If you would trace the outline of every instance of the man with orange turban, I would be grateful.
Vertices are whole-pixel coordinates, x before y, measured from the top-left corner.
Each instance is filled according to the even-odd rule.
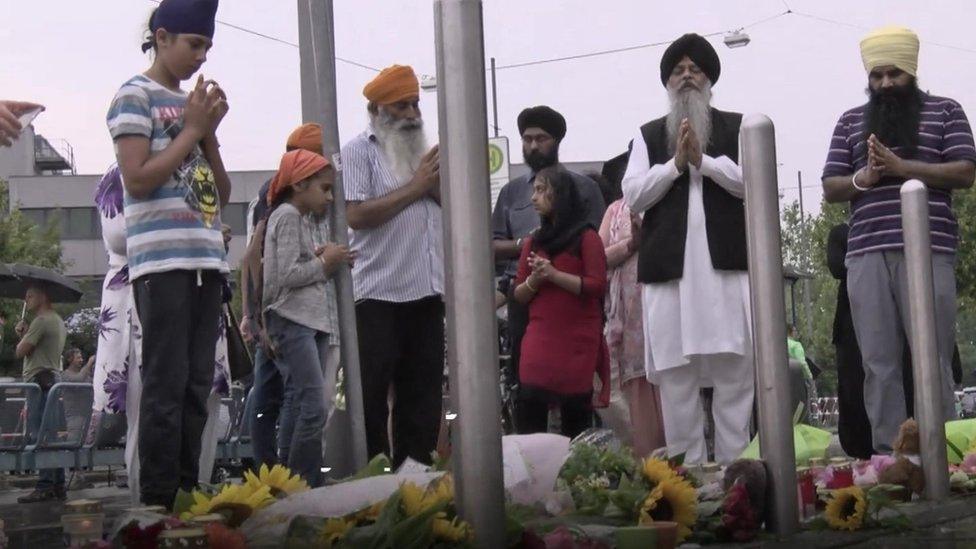
[[[902,371],[905,334],[911,335],[899,189],[906,180],[919,179],[927,186],[930,214],[933,280],[936,308],[936,331],[942,375],[942,412],[946,421],[955,417],[952,365],[955,336],[956,301],[955,256],[958,244],[958,225],[952,210],[952,191],[971,188],[976,174],[976,148],[968,120],[958,101],[922,92],[917,86],[919,38],[910,28],[886,27],[871,32],[861,41],[861,54],[868,81],[869,102],[844,112],[835,127],[822,177],[825,199],[829,202],[850,202],[850,227],[846,257],[848,294],[856,339],[860,347],[864,372],[864,406],[871,424],[874,451],[889,454],[900,426],[907,416]]]
[[[257,340],[254,358],[254,380],[246,414],[249,423],[255,462],[259,466],[264,463],[270,467],[279,462],[279,452],[287,455],[294,423],[287,417],[283,417],[279,427],[279,416],[285,397],[285,386],[274,360],[270,355],[263,324],[261,302],[263,281],[262,256],[267,214],[269,209],[268,196],[273,180],[268,180],[261,188],[253,206],[253,213],[249,213],[249,226],[252,230],[241,266],[242,285],[242,309],[241,332],[248,341]],[[286,143],[286,151],[302,150],[321,155],[322,149],[322,130],[320,124],[308,123],[297,127],[289,136]],[[324,243],[328,230],[323,225],[318,232],[322,235],[320,239]],[[338,346],[337,334],[332,341]]]
[[[419,84],[412,68],[395,64],[383,70],[363,89],[371,124],[343,148],[342,155],[349,226],[354,230],[350,244],[360,254],[353,270],[362,375],[365,418],[369,455],[390,454],[388,394],[392,385],[394,395],[392,453],[394,466],[408,458],[429,463],[431,452],[435,449],[440,421],[444,358],[444,275],[437,146],[428,150],[419,104]]]

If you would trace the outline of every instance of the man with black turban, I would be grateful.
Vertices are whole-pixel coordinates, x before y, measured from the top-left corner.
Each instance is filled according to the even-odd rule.
[[[634,139],[628,167],[622,183],[624,198],[633,213],[642,213],[638,262],[638,280],[642,285],[645,344],[645,368],[649,378],[659,385],[669,455],[685,454],[687,463],[700,463],[708,460],[704,435],[704,414],[700,394],[701,387],[714,386],[712,410],[715,427],[715,460],[726,464],[739,456],[749,442],[749,427],[754,395],[754,380],[742,176],[737,160],[741,114],[720,111],[711,107],[711,88],[721,75],[718,56],[707,40],[696,34],[686,34],[670,45],[661,61],[661,80],[667,90],[672,110],[666,115],[642,126]]]
[[[566,120],[560,113],[547,106],[537,106],[523,110],[518,117],[518,127],[522,140],[523,158],[530,169],[529,173],[512,180],[501,189],[492,215],[493,247],[496,262],[505,270],[498,290],[508,296],[508,327],[513,369],[517,373],[521,340],[528,322],[528,308],[512,300],[510,282],[515,276],[523,239],[540,226],[540,219],[531,201],[533,183],[536,173],[559,162],[558,152],[560,144],[567,132]],[[575,181],[580,195],[586,203],[587,218],[594,228],[599,228],[606,207],[598,184],[588,177],[567,170]]]

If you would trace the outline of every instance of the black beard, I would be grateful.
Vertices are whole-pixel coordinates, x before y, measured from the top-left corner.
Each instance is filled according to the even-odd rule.
[[[919,136],[919,125],[923,98],[914,79],[910,84],[877,91],[869,89],[869,101],[865,115],[865,140],[873,133],[887,148],[904,147],[904,152],[900,156],[907,158],[913,158],[917,151]]]
[[[550,156],[538,151],[527,153],[523,152],[523,157],[526,164],[531,168],[533,172],[537,172],[548,167],[553,166],[558,163],[558,150],[554,149]]]

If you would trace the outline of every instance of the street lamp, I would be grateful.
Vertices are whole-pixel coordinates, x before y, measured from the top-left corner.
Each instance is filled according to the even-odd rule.
[[[724,42],[726,46],[733,49],[743,47],[749,44],[751,40],[748,34],[747,34],[741,30],[738,30],[727,33],[724,38]]]

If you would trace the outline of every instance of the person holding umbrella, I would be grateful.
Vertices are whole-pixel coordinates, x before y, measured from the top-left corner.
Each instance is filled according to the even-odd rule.
[[[41,397],[37,405],[29,410],[29,432],[36,434],[40,426],[47,395],[53,385],[58,382],[62,368],[61,359],[66,339],[66,328],[63,320],[54,309],[47,285],[39,282],[32,282],[26,291],[25,300],[25,310],[35,316],[29,324],[23,319],[15,326],[15,332],[19,339],[15,352],[16,359],[23,359],[23,377],[25,382],[38,384],[41,388]],[[31,503],[55,500],[62,500],[66,498],[64,469],[59,468],[41,470],[33,493],[17,498],[19,503]]]

